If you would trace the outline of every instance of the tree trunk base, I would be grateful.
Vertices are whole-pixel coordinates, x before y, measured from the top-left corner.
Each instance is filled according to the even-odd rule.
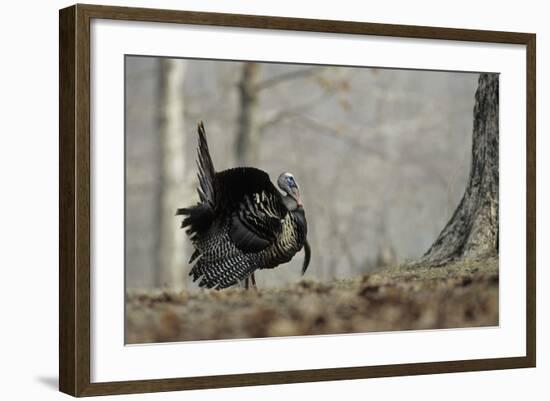
[[[499,75],[482,73],[480,77],[475,97],[473,137],[472,148],[472,159],[469,180],[464,194],[452,217],[428,251],[418,260],[411,263],[412,265],[439,266],[460,260],[476,260],[498,255],[499,217]]]

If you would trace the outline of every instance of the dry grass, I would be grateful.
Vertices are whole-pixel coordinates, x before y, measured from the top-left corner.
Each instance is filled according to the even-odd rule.
[[[283,336],[331,334],[380,331],[488,326],[498,325],[498,259],[489,259],[482,261],[453,264],[433,269],[396,267],[383,270],[351,280],[339,280],[328,284],[305,280],[287,288],[249,291],[237,288],[223,291],[209,290],[182,292],[156,292],[130,291],[127,296],[126,309],[126,343],[134,343]]]

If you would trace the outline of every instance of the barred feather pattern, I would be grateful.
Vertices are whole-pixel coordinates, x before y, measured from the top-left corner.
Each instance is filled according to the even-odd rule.
[[[231,240],[229,236],[229,223],[225,222],[221,227],[213,227],[208,234],[194,243],[199,254],[197,261],[191,270],[190,274],[194,281],[200,280],[198,285],[202,287],[221,289],[226,288],[235,284],[247,277],[253,270],[254,264],[249,255],[238,249]]]
[[[236,284],[258,269],[273,268],[283,263],[289,262],[292,258],[302,247],[306,237],[305,218],[302,211],[288,212],[282,221],[282,228],[280,234],[274,237],[274,242],[262,251],[255,253],[246,253],[239,249],[231,239],[230,234],[231,227],[230,222],[225,221],[211,228],[207,234],[198,237],[188,230],[188,234],[192,236],[193,242],[198,253],[198,258],[190,273],[194,281],[200,280],[199,287],[222,289]],[[275,213],[273,204],[265,194],[254,194],[246,197],[240,208],[239,217],[245,219],[256,219],[259,213],[268,214],[280,221]]]
[[[289,262],[293,257],[303,246],[307,234],[305,222],[305,216],[302,221],[303,211],[298,211],[294,212],[289,212],[284,219],[282,226],[282,232],[278,235],[274,244],[258,254],[260,263],[259,261],[258,269],[268,269],[273,268],[281,264]]]

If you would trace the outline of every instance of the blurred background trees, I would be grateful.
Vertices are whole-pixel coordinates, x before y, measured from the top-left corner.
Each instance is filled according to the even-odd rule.
[[[184,109],[185,101],[183,87],[186,65],[185,61],[164,58],[159,60],[158,72],[159,78],[158,97],[152,100],[152,105],[156,99],[158,103],[156,110],[158,115],[157,126],[160,144],[158,165],[159,171],[159,181],[156,188],[158,201],[158,224],[154,225],[158,232],[155,246],[157,264],[154,271],[155,279],[155,286],[162,286],[169,285],[177,289],[182,287],[185,282],[185,272],[182,268],[188,259],[186,242],[182,241],[181,233],[174,229],[174,211],[181,202],[192,202],[191,193],[188,182],[192,175],[186,166],[184,126],[185,128]]]
[[[126,58],[126,278],[128,288],[172,287],[177,288],[187,285],[189,243],[174,213],[176,208],[196,203],[196,126],[199,119],[204,121],[216,169],[220,170],[238,165],[252,165],[266,170],[274,180],[283,171],[291,171],[299,181],[305,205],[313,254],[309,276],[319,280],[354,276],[378,267],[421,256],[428,249],[459,203],[468,179],[472,138],[472,113],[478,74],[357,68],[265,63],[162,59],[132,56]],[[299,253],[290,264],[268,271],[262,271],[257,277],[259,286],[279,285],[298,279],[302,257]]]

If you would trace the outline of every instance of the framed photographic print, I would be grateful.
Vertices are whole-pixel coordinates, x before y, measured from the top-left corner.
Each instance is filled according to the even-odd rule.
[[[535,34],[86,5],[76,5],[60,11],[60,391],[76,396],[148,392],[529,367],[535,367]]]

